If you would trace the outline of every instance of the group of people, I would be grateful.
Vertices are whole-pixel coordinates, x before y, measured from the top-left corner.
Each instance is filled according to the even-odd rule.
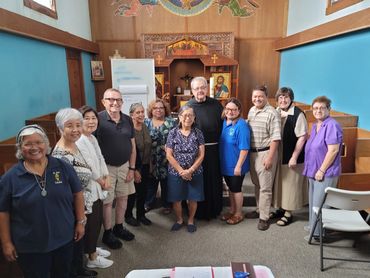
[[[293,219],[292,211],[303,207],[309,195],[309,228],[313,227],[315,216],[311,209],[320,205],[326,187],[336,186],[340,172],[340,154],[343,137],[341,126],[329,115],[331,102],[324,96],[314,99],[312,103],[313,116],[317,119],[308,137],[308,125],[303,111],[294,105],[294,94],[291,88],[283,87],[276,92],[277,109],[269,104],[266,86],[257,86],[252,93],[253,106],[249,111],[247,121],[243,119],[241,102],[235,98],[228,99],[223,107],[217,100],[207,96],[208,88],[207,80],[203,77],[194,77],[191,83],[193,98],[179,110],[177,122],[171,117],[168,104],[160,98],[150,102],[145,119],[145,109],[141,103],[132,104],[127,115],[121,112],[123,103],[120,92],[115,89],[106,89],[102,101],[105,110],[99,113],[85,105],[78,110],[71,108],[61,109],[56,116],[56,121],[61,137],[52,151],[45,131],[38,125],[25,126],[17,133],[16,142],[18,163],[0,179],[0,238],[5,258],[10,261],[17,261],[26,277],[84,277],[98,275],[91,269],[109,267],[114,263],[109,258],[111,252],[96,246],[102,225],[104,229],[102,242],[111,249],[122,248],[122,240],[131,241],[136,236],[123,226],[123,222],[133,226],[153,224],[145,213],[154,208],[158,186],[161,185],[161,201],[163,214],[174,212],[177,219],[169,230],[177,231],[186,226],[188,233],[194,233],[197,229],[195,219],[209,220],[218,217],[222,211],[223,180],[228,187],[230,208],[219,217],[228,224],[235,225],[247,218],[259,218],[257,228],[263,231],[269,228],[271,218],[278,217],[277,225],[282,226],[290,225]],[[254,185],[257,204],[257,209],[244,215],[242,186],[245,175],[249,172]],[[182,211],[187,206],[187,217]],[[132,214],[136,202],[136,215]],[[113,224],[113,202],[115,207]],[[279,209],[272,212],[272,206]],[[314,231],[314,236],[318,236],[318,231]],[[88,257],[85,264],[84,253]]]
[[[292,89],[287,87],[280,88],[276,94],[277,110],[268,103],[267,87],[259,86],[252,91],[252,101],[254,105],[249,111],[248,120],[251,130],[251,146],[250,150],[251,178],[255,186],[255,192],[257,204],[257,209],[245,215],[250,218],[259,218],[258,229],[263,231],[269,228],[271,218],[278,217],[277,226],[287,226],[292,222],[293,218],[292,212],[307,204],[307,194],[309,201],[309,220],[308,231],[313,228],[316,218],[313,208],[319,207],[322,201],[327,187],[335,187],[341,172],[341,159],[340,155],[343,139],[343,132],[341,126],[330,116],[331,102],[326,96],[316,97],[312,102],[313,115],[317,122],[313,124],[309,137],[308,133],[308,124],[303,111],[294,105],[294,94]],[[318,238],[318,228],[313,233],[314,237]],[[272,205],[278,208],[275,212],[271,212]],[[307,188],[307,178],[309,183]]]

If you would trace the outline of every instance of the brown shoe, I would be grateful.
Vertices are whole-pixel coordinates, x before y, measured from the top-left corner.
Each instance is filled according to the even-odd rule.
[[[269,224],[268,220],[264,220],[260,219],[257,227],[259,230],[264,231],[268,229],[269,229],[270,224]]]
[[[244,217],[245,216],[239,215],[234,215],[225,222],[230,225],[235,225],[243,221]]]
[[[245,214],[245,216],[246,218],[255,219],[259,218],[259,213],[256,211],[252,211]]]

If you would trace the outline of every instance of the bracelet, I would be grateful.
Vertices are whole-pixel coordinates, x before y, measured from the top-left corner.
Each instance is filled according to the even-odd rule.
[[[80,224],[84,226],[85,226],[87,222],[87,218],[86,217],[80,220],[75,221],[77,222],[75,223]]]
[[[320,169],[317,170],[324,174],[326,173]]]
[[[131,170],[135,171],[137,169],[133,167],[128,167],[129,170]]]

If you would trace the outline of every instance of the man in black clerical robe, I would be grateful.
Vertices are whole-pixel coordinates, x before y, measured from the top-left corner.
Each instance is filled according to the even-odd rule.
[[[216,100],[207,96],[208,88],[207,80],[203,77],[196,77],[192,79],[191,87],[194,97],[186,104],[192,107],[195,113],[196,117],[195,121],[197,126],[203,133],[205,141],[205,156],[202,165],[204,170],[203,174],[204,182],[204,191],[205,199],[203,202],[199,202],[195,217],[198,219],[204,219],[209,220],[218,216],[222,210],[222,195],[223,189],[222,182],[222,178],[220,170],[219,153],[219,148],[218,144],[222,128],[222,121],[221,116],[223,108],[219,101]]]

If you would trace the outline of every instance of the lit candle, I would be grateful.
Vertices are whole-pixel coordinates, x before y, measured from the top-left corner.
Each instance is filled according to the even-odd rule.
[[[214,98],[214,77],[210,77],[210,83],[209,81],[210,87],[210,97],[213,98]]]

